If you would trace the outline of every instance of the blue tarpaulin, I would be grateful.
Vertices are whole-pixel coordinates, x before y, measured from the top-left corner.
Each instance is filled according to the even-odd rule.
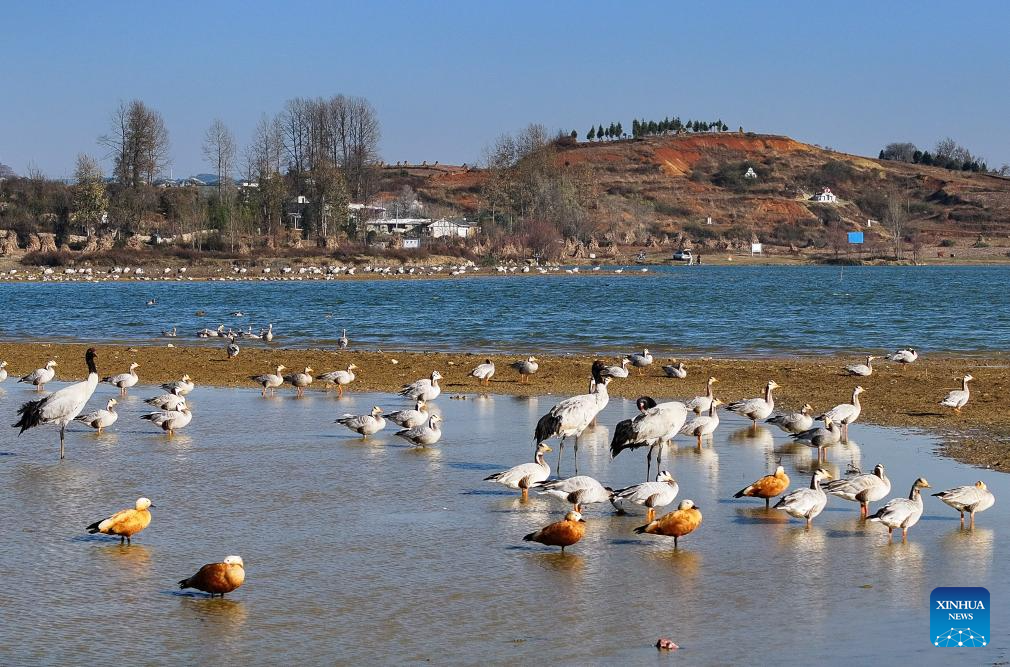
[[[848,240],[849,244],[863,244],[864,240],[864,236],[863,232],[848,232]]]

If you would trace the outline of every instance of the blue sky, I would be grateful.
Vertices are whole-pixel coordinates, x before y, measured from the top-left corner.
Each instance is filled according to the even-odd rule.
[[[866,2],[825,3],[377,2],[347,4],[296,2],[173,2],[13,2],[4,8],[0,74],[0,161],[23,173],[31,162],[53,177],[69,176],[76,153],[102,154],[95,141],[119,101],[138,97],[162,113],[170,131],[175,175],[208,171],[199,149],[203,132],[216,116],[226,121],[242,145],[262,113],[275,114],[289,97],[344,94],[366,96],[377,109],[383,128],[381,150],[384,160],[473,162],[496,136],[533,122],[583,132],[592,124],[621,120],[628,128],[633,117],[721,118],[734,128],[783,134],[848,152],[873,155],[888,141],[908,140],[927,148],[948,134],[997,166],[1010,160],[1010,65],[1005,43],[1010,3]]]

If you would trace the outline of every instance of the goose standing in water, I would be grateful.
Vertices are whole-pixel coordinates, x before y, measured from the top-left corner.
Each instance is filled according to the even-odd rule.
[[[433,414],[428,418],[427,422],[415,427],[398,431],[394,435],[404,439],[416,446],[423,447],[436,444],[441,438],[442,432],[440,425],[442,421],[441,415]]]
[[[533,462],[521,464],[504,471],[489,475],[483,481],[492,481],[503,485],[509,488],[521,490],[522,499],[524,503],[528,498],[528,489],[532,486],[549,478],[550,474],[550,466],[545,460],[545,454],[553,450],[545,443],[538,443]]]
[[[484,385],[488,385],[495,372],[495,366],[490,358],[486,358],[484,362],[475,367],[469,374],[469,375],[478,379]]]
[[[8,373],[6,369],[7,365],[8,365],[6,361],[0,361],[0,383],[4,382],[8,377]]]
[[[688,375],[687,370],[683,362],[678,362],[676,366],[672,365],[664,365],[662,368],[668,378],[686,379]]]
[[[579,511],[570,511],[566,515],[564,520],[553,523],[537,531],[525,535],[522,540],[537,542],[549,546],[560,546],[563,554],[566,547],[571,546],[580,541],[585,533],[585,521]]]
[[[627,356],[633,366],[639,369],[639,374],[641,375],[643,369],[653,363],[653,357],[647,348],[640,353],[634,353]]]
[[[179,388],[175,387],[171,392],[147,399],[143,402],[160,410],[175,410],[186,403],[186,398],[179,393]]]
[[[154,506],[149,498],[141,497],[135,503],[134,508],[122,510],[103,520],[92,523],[86,529],[89,534],[96,534],[100,533],[120,537],[120,544],[126,543],[128,545],[132,544],[132,537],[147,528],[152,518],[149,509]]]
[[[655,518],[655,512],[657,508],[665,507],[674,501],[679,492],[679,485],[668,471],[664,470],[659,472],[655,481],[648,481],[615,491],[611,499],[612,505],[620,512],[625,513],[634,506],[647,507],[647,522],[652,522]]]
[[[31,384],[35,386],[37,392],[43,392],[45,384],[52,381],[55,377],[55,369],[58,363],[50,359],[44,367],[36,369],[30,373],[20,378],[18,382]]]
[[[345,414],[334,422],[344,426],[362,436],[362,440],[384,429],[386,425],[386,420],[382,416],[383,409],[378,406],[373,406],[369,414],[363,415],[359,415]]]
[[[871,474],[862,474],[846,479],[834,480],[825,485],[825,490],[830,494],[848,501],[860,503],[860,516],[865,519],[868,515],[869,503],[881,500],[889,494],[891,489],[891,482],[886,475],[883,464],[877,464]]]
[[[717,411],[717,407],[723,403],[719,399],[715,399],[711,402],[708,414],[695,417],[683,427],[681,432],[687,435],[694,435],[697,439],[697,447],[701,449],[703,437],[711,436],[718,427],[720,422]]]
[[[312,383],[314,378],[312,376],[313,368],[306,366],[303,371],[287,375],[283,378],[296,388],[296,396],[300,397],[304,395],[304,389]]]
[[[774,405],[773,390],[780,387],[774,380],[770,380],[765,387],[764,397],[741,400],[732,402],[727,405],[727,409],[751,420],[754,427],[757,427],[757,421],[766,419],[770,416],[774,409]]]
[[[957,487],[941,492],[932,495],[959,512],[960,516],[961,527],[964,528],[964,512],[970,512],[970,528],[974,527],[975,514],[986,510],[993,506],[995,499],[993,494],[983,481],[977,481],[974,485]]]
[[[572,504],[575,511],[581,512],[583,504],[593,504],[607,502],[613,495],[613,489],[605,486],[593,477],[583,475],[549,481],[544,481],[531,486],[537,490],[539,495],[548,495]]]
[[[441,394],[441,388],[438,381],[443,377],[438,370],[432,372],[430,378],[424,378],[409,384],[403,385],[398,392],[398,395],[415,400],[422,400],[426,402],[434,401]]]
[[[58,424],[60,428],[60,459],[64,459],[65,432],[66,426],[80,414],[97,387],[99,377],[95,362],[97,355],[95,348],[89,348],[84,356],[89,373],[86,380],[62,388],[43,398],[23,404],[18,411],[19,419],[13,426],[20,429],[19,435],[28,429],[45,424]],[[55,367],[55,362],[51,362]]]
[[[346,329],[342,329],[342,333],[337,342],[338,349],[342,350],[346,349],[349,345],[349,340],[346,334]]]
[[[225,558],[223,562],[204,565],[196,574],[178,582],[180,589],[193,588],[210,594],[210,596],[219,595],[223,598],[225,594],[234,591],[244,583],[245,575],[243,559],[239,556],[233,555]]]
[[[703,518],[699,508],[692,500],[684,500],[678,505],[678,509],[650,522],[646,525],[635,529],[635,534],[653,534],[673,537],[675,550],[679,546],[678,539],[693,532],[701,525]]]
[[[156,426],[160,428],[167,433],[169,438],[174,437],[175,431],[183,428],[191,422],[192,418],[192,414],[188,405],[184,404],[177,409],[170,411],[162,411],[150,413],[141,416],[141,419],[150,421]]]
[[[274,334],[272,328],[272,323],[269,323],[267,328],[264,330],[262,330],[260,335],[261,339],[269,343],[274,339]]]
[[[535,356],[531,356],[524,360],[517,361],[509,365],[520,374],[520,382],[525,383],[528,381],[528,377],[536,373],[539,369],[539,365]]]
[[[939,403],[943,406],[953,408],[956,413],[960,414],[961,410],[969,401],[970,395],[968,383],[974,379],[972,375],[966,374],[962,379],[962,388],[959,390],[954,390],[948,393],[944,399]]]
[[[102,382],[110,384],[119,388],[121,396],[126,396],[128,388],[135,386],[139,381],[139,377],[135,368],[139,368],[139,364],[135,362],[130,364],[128,372],[109,377],[104,378]]]
[[[779,500],[773,509],[779,509],[796,518],[805,520],[807,528],[811,526],[813,521],[823,510],[827,501],[827,496],[820,486],[821,480],[831,480],[831,474],[822,468],[818,468],[813,474],[809,488],[794,491]]]
[[[626,449],[634,450],[640,447],[648,447],[647,456],[647,482],[651,475],[651,464],[653,453],[658,449],[657,466],[661,465],[663,448],[679,433],[687,421],[688,411],[685,405],[677,401],[672,401],[658,404],[651,397],[643,396],[636,401],[640,414],[634,418],[621,421],[616,425],[610,447],[612,458],[616,457],[620,452]]]
[[[621,360],[621,364],[619,365],[606,366],[601,372],[602,375],[618,379],[628,378],[629,374],[627,367],[630,362],[630,360],[626,357]]]
[[[795,442],[804,442],[809,446],[817,448],[818,452],[818,461],[826,460],[826,454],[825,449],[830,446],[838,444],[841,440],[841,428],[830,417],[824,416],[824,427],[812,428],[808,430],[791,436]]]
[[[793,434],[802,432],[811,429],[815,421],[811,415],[814,408],[808,403],[801,408],[800,412],[777,414],[765,420],[765,423],[773,424],[777,426],[786,433]]]
[[[425,401],[417,400],[414,409],[399,410],[386,415],[386,419],[404,428],[410,429],[420,425],[427,421],[429,416]]]
[[[871,355],[866,357],[866,362],[863,364],[855,364],[844,367],[844,372],[849,375],[868,377],[872,375],[873,370],[872,365],[872,360],[879,358]]]
[[[581,435],[590,425],[598,413],[604,409],[609,402],[608,385],[612,378],[602,376],[602,371],[605,366],[604,362],[595,360],[591,370],[594,384],[592,393],[575,396],[564,400],[555,405],[539,419],[535,429],[534,440],[538,444],[554,437],[560,437],[558,468],[559,474],[565,438],[574,437],[575,442],[574,447],[575,469],[577,473],[578,440]]]
[[[173,326],[171,330],[162,330],[162,336],[165,337],[173,338],[177,337],[177,327]]]
[[[338,389],[338,398],[342,397],[344,390],[344,386],[348,385],[356,379],[354,371],[358,369],[357,365],[350,363],[345,370],[339,370],[333,371],[320,375],[318,379],[329,384],[335,384]]]
[[[110,426],[118,420],[118,414],[115,407],[118,403],[115,399],[109,399],[106,409],[101,409],[82,415],[77,416],[75,420],[83,423],[98,431],[96,433],[102,433],[104,429]]]
[[[734,494],[734,498],[752,497],[763,498],[766,504],[766,510],[770,505],[770,499],[779,496],[787,490],[790,483],[790,479],[783,466],[779,464],[774,473],[763,477]]]
[[[904,348],[906,349],[901,349],[887,356],[886,358],[891,361],[903,364],[909,364],[915,362],[918,358],[918,352],[913,348]]]
[[[902,541],[907,540],[907,531],[920,520],[923,510],[923,503],[919,489],[931,487],[925,478],[920,477],[914,482],[907,499],[903,498],[893,499],[868,519],[872,522],[879,522],[888,527],[889,542],[892,537],[894,529],[902,528]]]
[[[855,422],[861,414],[861,405],[859,399],[859,395],[865,391],[861,386],[856,386],[853,391],[852,396],[851,403],[837,405],[830,410],[817,417],[819,419],[830,418],[831,421],[841,426],[841,435],[844,440],[848,441],[848,425]]]
[[[708,377],[706,393],[704,396],[697,396],[693,398],[685,404],[688,409],[693,411],[697,414],[701,414],[709,410],[711,402],[714,398],[713,385],[719,381],[714,377]]]
[[[267,397],[267,390],[270,390],[271,395],[275,394],[275,389],[283,385],[284,379],[282,372],[286,367],[282,365],[277,365],[275,374],[268,373],[255,376],[251,376],[251,380],[262,386],[261,396]]]
[[[194,390],[195,384],[188,374],[184,374],[180,380],[175,381],[161,385],[166,391],[176,393],[180,396],[186,396]]]

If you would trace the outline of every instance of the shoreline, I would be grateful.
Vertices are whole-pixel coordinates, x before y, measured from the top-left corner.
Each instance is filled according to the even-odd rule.
[[[760,396],[764,383],[773,378],[782,387],[775,392],[776,410],[794,410],[808,401],[819,412],[850,399],[853,386],[864,386],[862,421],[876,425],[927,430],[941,439],[941,453],[958,461],[1010,473],[1010,412],[1002,410],[1000,400],[1010,389],[1010,360],[997,355],[975,356],[933,353],[908,366],[878,360],[872,376],[859,378],[843,375],[841,368],[860,359],[835,355],[731,358],[678,356],[688,367],[689,377],[683,380],[666,378],[661,368],[670,358],[659,358],[640,375],[634,368],[628,378],[611,382],[610,395],[629,399],[648,394],[658,399],[681,399],[703,394],[708,376],[719,378],[715,394],[724,401]],[[198,386],[259,388],[248,377],[273,370],[279,363],[296,370],[312,366],[315,376],[354,363],[359,367],[356,381],[345,390],[352,392],[395,392],[401,385],[429,375],[436,368],[443,374],[443,395],[490,393],[504,395],[565,397],[586,392],[592,355],[537,355],[541,370],[523,385],[509,364],[527,355],[430,352],[302,349],[245,345],[237,358],[227,360],[223,345],[97,344],[98,366],[103,376],[125,372],[132,361],[137,361],[141,385],[156,385],[190,374]],[[88,344],[56,342],[4,342],[0,344],[0,360],[7,360],[9,377],[2,386],[9,392],[18,379],[53,358],[58,361],[57,382],[81,380],[86,374],[83,356]],[[975,376],[970,403],[959,416],[938,404],[947,391],[959,387],[959,378],[967,371]],[[467,374],[486,357],[495,362],[497,372],[486,388]],[[322,385],[314,382],[309,391],[322,391]],[[286,384],[282,392],[293,391]]]

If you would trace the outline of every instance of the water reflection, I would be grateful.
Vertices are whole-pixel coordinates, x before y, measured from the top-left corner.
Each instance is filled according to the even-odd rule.
[[[579,553],[566,551],[562,553],[554,547],[551,552],[534,552],[525,556],[527,560],[542,569],[554,572],[562,573],[581,574],[586,568],[586,558]],[[577,548],[577,545],[571,548]]]
[[[772,431],[767,427],[760,425],[753,425],[738,429],[729,434],[728,441],[735,444],[741,444],[758,448],[770,450],[774,447],[774,436]]]
[[[993,550],[995,539],[995,531],[990,528],[979,527],[977,523],[974,529],[956,527],[944,535],[942,542],[944,556],[950,568],[968,572],[975,576],[983,576],[988,575],[993,559]]]

